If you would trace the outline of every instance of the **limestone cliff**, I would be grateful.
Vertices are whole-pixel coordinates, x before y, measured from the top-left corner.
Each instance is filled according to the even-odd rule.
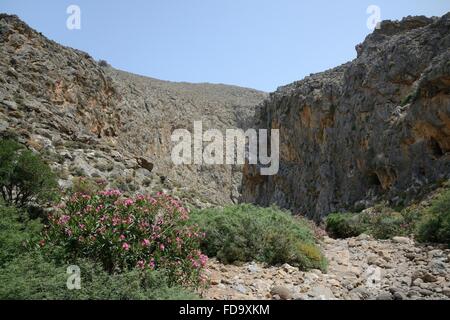
[[[360,210],[384,199],[396,206],[409,202],[450,176],[450,13],[440,18],[408,17],[399,22],[386,21],[361,44],[356,47],[358,55],[354,61],[281,88],[270,95],[255,90],[223,85],[175,83],[129,74],[98,63],[86,53],[59,45],[30,28],[15,16],[0,14],[0,135],[13,135],[44,156],[58,173],[62,187],[69,187],[76,176],[104,179],[109,185],[130,192],[152,192],[165,190],[197,204],[227,204],[238,200],[267,205],[274,203],[318,220],[329,212],[344,210]],[[194,120],[203,120],[204,126],[217,129],[258,127],[280,129],[280,172],[274,176],[259,176],[256,166],[245,166],[242,182],[242,168],[237,166],[174,166],[170,158],[170,136],[174,129],[183,128],[191,129]]]
[[[117,187],[128,192],[153,192],[165,190],[195,204],[223,204],[236,202],[239,196],[242,172],[242,168],[229,166],[174,166],[170,158],[172,130],[179,128],[191,129],[194,121],[203,120],[205,128],[210,127],[220,129],[240,127],[247,128],[257,106],[267,95],[256,90],[223,85],[178,83],[168,82],[130,74],[96,62],[86,53],[59,45],[30,28],[16,16],[0,14],[0,135],[14,135],[21,141],[42,154],[59,174],[61,187],[70,187],[74,177],[81,176],[106,180],[110,187]]]
[[[281,88],[271,95],[257,114],[259,127],[280,129],[280,170],[277,176],[259,177],[257,168],[248,165],[245,169],[242,200],[267,205],[274,203],[318,220],[328,213],[343,210],[361,210],[382,199],[398,206],[410,201],[440,181],[450,177],[450,13],[440,18],[408,17],[398,22],[386,21],[357,47],[357,58],[349,63],[328,71],[307,77],[303,80]]]

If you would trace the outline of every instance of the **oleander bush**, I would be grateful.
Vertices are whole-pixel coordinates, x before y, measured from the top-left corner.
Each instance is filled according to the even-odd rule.
[[[50,211],[48,206],[61,197],[58,191],[56,177],[49,167],[40,157],[13,140],[0,140],[0,299],[198,299],[192,290],[202,287],[206,281],[203,271],[208,258],[199,251],[202,234],[196,226],[188,225],[188,211],[176,200],[164,194],[126,198],[118,191],[98,191],[105,185],[101,182],[79,177],[74,182],[74,193],[65,203]],[[81,290],[71,290],[67,289],[67,269],[68,265],[78,265],[81,271]]]
[[[67,262],[81,258],[89,258],[103,266],[104,270],[110,273],[122,273],[134,268],[156,270],[165,270],[171,283],[197,287],[205,281],[203,270],[208,259],[199,249],[203,235],[196,226],[187,224],[188,212],[178,201],[164,194],[160,193],[154,197],[146,196],[138,196],[134,198],[123,198],[119,190],[108,190],[93,195],[76,193],[64,205],[59,207],[59,211],[49,217],[49,223],[44,232],[44,236],[41,242],[42,250],[53,254],[59,252]]]
[[[262,208],[246,204],[226,207],[222,209],[217,208],[194,211],[191,215],[191,223],[195,223],[206,233],[206,237],[202,240],[201,248],[208,256],[212,256],[225,263],[257,261],[273,265],[287,263],[302,269],[316,268],[326,270],[326,260],[316,245],[313,231],[304,220],[294,217],[289,213],[276,208]]]
[[[25,210],[6,206],[0,203],[0,299],[156,299],[198,299],[199,297],[186,288],[172,283],[166,270],[134,269],[114,274],[105,271],[102,265],[88,258],[80,258],[70,261],[60,261],[56,255],[43,254],[39,241],[42,237],[43,224],[38,220],[30,220]],[[81,290],[68,290],[67,285],[68,276],[66,268],[70,265],[80,266]]]

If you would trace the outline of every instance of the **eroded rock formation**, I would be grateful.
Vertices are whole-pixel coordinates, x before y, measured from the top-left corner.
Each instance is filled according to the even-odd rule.
[[[263,177],[258,175],[259,170],[253,166],[246,166],[242,200],[267,205],[274,203],[318,220],[330,212],[344,210],[361,210],[382,199],[387,199],[394,205],[400,205],[411,200],[430,186],[450,176],[450,13],[440,18],[408,17],[399,22],[386,21],[356,48],[358,54],[355,60],[331,70],[307,77],[303,80],[278,89],[264,104],[257,114],[259,127],[280,129],[280,170],[278,175]]]
[[[252,120],[255,108],[266,96],[264,92],[232,86],[208,84],[174,83],[135,75],[113,69],[105,63],[99,64],[86,53],[59,45],[36,32],[15,16],[0,14],[0,134],[15,134],[20,140],[43,155],[58,173],[62,187],[70,187],[74,177],[81,176],[106,180],[110,187],[117,187],[128,192],[155,192],[164,190],[195,204],[225,204],[238,201],[243,168],[227,166],[175,166],[171,160],[171,135],[174,129],[185,128],[192,131],[193,122],[202,120],[205,129],[246,128]]]

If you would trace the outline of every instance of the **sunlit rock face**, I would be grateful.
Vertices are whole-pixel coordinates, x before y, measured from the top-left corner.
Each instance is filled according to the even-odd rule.
[[[105,63],[97,63],[86,53],[57,44],[31,28],[15,16],[0,14],[0,135],[13,135],[30,148],[40,152],[58,174],[62,188],[70,187],[75,177],[82,176],[97,180],[105,180],[109,187],[119,188],[130,193],[151,193],[163,190],[195,205],[224,205],[238,201],[242,177],[242,166],[174,165],[171,158],[171,135],[175,129],[185,128],[192,131],[193,121],[202,121],[205,129],[212,128],[224,131],[229,128],[246,128],[251,126],[256,106],[266,98],[268,94],[256,90],[224,85],[180,83],[168,82],[123,72],[110,67]]]
[[[258,168],[251,166],[244,167],[243,194],[241,200],[267,205],[274,203],[318,220],[330,212],[345,210],[361,210],[380,200],[388,200],[393,205],[399,206],[410,201],[450,176],[450,13],[440,18],[408,17],[399,22],[386,21],[361,44],[356,47],[358,55],[355,60],[331,70],[307,77],[303,80],[278,89],[256,114],[259,127],[280,129],[280,170],[278,175],[265,177],[258,174]]]

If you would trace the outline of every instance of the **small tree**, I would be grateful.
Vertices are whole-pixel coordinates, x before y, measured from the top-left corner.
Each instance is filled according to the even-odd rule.
[[[110,66],[109,63],[105,60],[99,60],[98,62],[101,67],[108,67]]]
[[[47,164],[42,161],[40,157],[16,142],[12,140],[0,140],[0,191],[4,201],[8,205],[13,205],[18,207],[22,207],[34,202],[39,204],[54,199],[56,195],[57,183],[55,175]]]

